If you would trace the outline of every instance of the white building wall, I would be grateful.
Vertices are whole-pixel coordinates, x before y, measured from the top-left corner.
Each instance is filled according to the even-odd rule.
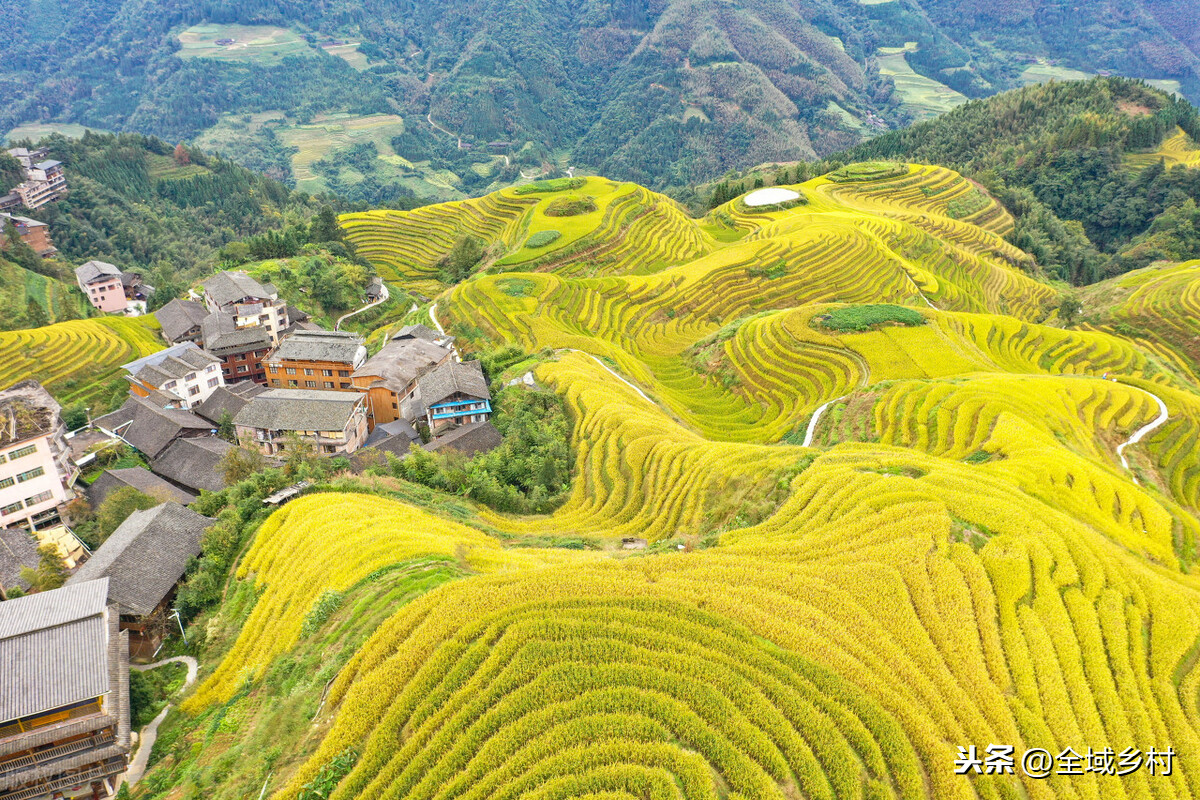
[[[64,483],[69,476],[62,475],[55,460],[48,435],[37,439],[25,441],[0,451],[3,461],[0,468],[0,526],[11,527],[23,524],[28,519],[66,502],[72,497]],[[33,453],[15,458],[11,456],[31,446],[35,448]],[[42,474],[21,480],[19,476],[42,469]]]

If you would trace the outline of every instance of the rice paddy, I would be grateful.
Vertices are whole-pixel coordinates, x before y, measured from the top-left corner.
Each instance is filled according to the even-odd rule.
[[[261,770],[271,797],[288,799],[333,774],[329,798],[632,797],[677,798],[1188,798],[1200,795],[1200,583],[1194,571],[1200,530],[1200,398],[1189,343],[1198,264],[1129,275],[1116,302],[1128,329],[1066,330],[1046,324],[1056,293],[1021,270],[1025,257],[1002,239],[1013,219],[977,187],[949,170],[911,165],[849,182],[820,178],[795,187],[805,205],[756,208],[736,199],[700,222],[638,187],[589,179],[584,186],[498,195],[407,212],[367,212],[342,218],[359,251],[400,279],[434,286],[433,267],[463,232],[485,239],[496,255],[476,276],[439,292],[439,319],[466,344],[552,350],[535,376],[566,399],[574,425],[575,473],[569,500],[551,515],[519,517],[477,510],[491,534],[373,495],[321,494],[295,501],[263,523],[238,572],[257,600],[228,655],[187,704],[189,714],[230,708],[293,653],[325,592],[346,592],[386,565],[454,554],[462,573],[398,605],[337,668],[306,736],[319,739],[308,758]],[[955,775],[958,748],[993,743],[1058,752],[1173,746],[1172,774]],[[642,554],[505,546],[571,535],[605,549],[625,536],[649,540]],[[558,192],[595,197],[596,211],[546,219],[543,210]],[[523,246],[534,232],[561,231],[542,256]],[[1159,414],[1164,402],[1168,421],[1129,445]],[[237,733],[212,742],[236,758]],[[741,231],[724,243],[704,228]]]

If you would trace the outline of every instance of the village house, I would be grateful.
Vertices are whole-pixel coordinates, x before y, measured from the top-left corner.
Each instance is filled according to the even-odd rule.
[[[167,617],[178,583],[185,573],[188,561],[200,554],[202,534],[214,521],[173,502],[167,502],[147,510],[134,511],[91,556],[67,582],[68,587],[107,578],[107,597],[118,609],[121,631],[129,631],[129,653],[132,658],[149,658],[160,644],[169,624]]]
[[[197,499],[198,493],[186,491],[168,481],[163,477],[141,467],[122,468],[106,470],[98,476],[88,488],[87,493],[91,507],[98,508],[114,492],[123,488],[132,488],[162,502],[172,501],[185,505],[192,503]]]
[[[123,290],[126,301],[126,314],[132,316],[142,315],[146,313],[149,301],[155,292],[155,287],[143,282],[142,277],[139,273],[123,272],[121,278]]]
[[[153,472],[177,486],[197,496],[203,491],[218,492],[226,486],[221,467],[222,460],[234,446],[225,440],[215,437],[182,438],[174,441],[150,464]]]
[[[49,233],[50,228],[46,223],[26,217],[5,213],[0,213],[0,229],[12,224],[19,239],[41,257],[46,258],[52,256],[57,253],[57,249],[51,241]],[[0,250],[8,246],[7,236],[0,236]]]
[[[215,427],[219,426],[226,413],[231,421],[252,398],[268,389],[263,385],[249,381],[241,381],[217,388],[210,397],[192,411],[211,423]]]
[[[351,375],[367,361],[367,351],[360,336],[345,332],[314,331],[298,330],[283,340],[265,358],[267,384],[273,388],[289,388],[319,390],[354,391]]]
[[[401,410],[405,403],[411,401],[416,390],[418,378],[430,370],[453,359],[453,351],[426,339],[413,337],[394,338],[351,375],[352,385],[367,395],[367,406],[372,428],[404,418]]]
[[[162,406],[150,398],[131,396],[119,410],[95,419],[93,423],[98,429],[111,436],[119,438],[140,452],[149,460],[156,459],[174,440],[215,435],[217,426],[187,410]]]
[[[262,326],[238,327],[232,315],[224,312],[216,312],[207,316],[202,323],[203,348],[209,353],[221,359],[223,377],[226,383],[248,380],[262,385],[267,383],[263,360],[271,350],[272,340],[266,328]]]
[[[26,380],[0,392],[0,527],[20,527],[30,530],[60,523],[62,507],[74,497],[72,486],[78,474],[65,439],[65,427],[61,419],[61,407],[37,381]]]
[[[188,409],[198,405],[208,398],[217,387],[224,385],[224,379],[220,366],[220,359],[202,350],[193,342],[184,342],[124,365],[131,388],[131,395],[149,398],[152,392],[157,391],[182,401],[183,408]]]
[[[39,208],[64,196],[67,189],[66,179],[61,162],[47,158],[48,148],[38,148],[34,150],[23,148],[15,148],[7,151],[22,165],[25,180],[8,195],[0,199],[0,208],[10,208],[20,204],[31,210]]]
[[[198,345],[203,345],[202,325],[209,312],[201,303],[189,300],[174,299],[155,312],[154,316],[160,324],[163,337],[172,345],[187,342],[192,342]]]
[[[40,564],[39,541],[32,535],[22,528],[0,528],[0,600],[7,600],[7,593],[15,588],[24,592],[30,588],[30,584],[22,575],[22,570],[27,569],[36,570]]]
[[[121,270],[111,264],[93,259],[74,269],[78,286],[88,299],[92,306],[105,313],[125,313],[127,305]]]
[[[421,419],[435,436],[453,426],[489,421],[491,415],[490,392],[479,361],[458,362],[451,360],[425,373],[418,378],[416,390],[411,400],[406,403],[402,410],[410,421]]]
[[[315,453],[322,455],[348,455],[361,447],[367,436],[367,422],[364,396],[360,393],[304,389],[271,389],[256,396],[240,410],[234,420],[239,441],[246,446],[255,447],[268,457],[285,453],[292,436],[311,444]]]
[[[4,800],[47,800],[51,798],[109,797],[116,791],[115,781],[126,769],[130,745],[129,670],[128,634],[119,631],[119,610],[107,602],[108,580],[78,581],[66,587],[0,602],[0,758],[0,797]]]
[[[272,344],[277,343],[283,333],[290,325],[287,305],[280,301],[277,290],[273,285],[261,283],[243,271],[228,271],[218,273],[202,283],[204,302],[210,313],[224,312],[232,317],[237,328],[246,328],[260,326],[266,329]]]

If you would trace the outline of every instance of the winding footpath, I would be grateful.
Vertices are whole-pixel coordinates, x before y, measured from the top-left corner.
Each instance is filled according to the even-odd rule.
[[[647,402],[658,408],[658,404],[640,388],[604,363],[599,357],[581,350],[569,349],[565,351],[579,353],[589,357],[605,370],[634,391]]]
[[[808,424],[803,442],[801,446],[806,448],[811,446],[819,421],[826,410],[831,406],[845,399],[850,395],[844,395],[844,396],[830,400],[816,409]]]
[[[435,302],[429,307],[429,315],[438,332],[445,336],[446,333],[436,316],[437,303]]]
[[[122,780],[132,786],[138,782],[145,772],[150,754],[157,737],[157,730],[173,706],[169,702],[163,709],[139,734],[138,748]],[[195,682],[199,666],[197,660],[190,656],[178,656],[147,665],[133,665],[130,669],[141,672],[146,671],[171,663],[182,663],[187,665],[187,676],[179,692],[183,692]]]
[[[385,283],[382,287],[381,295],[378,300],[371,302],[356,310],[348,313],[339,318],[335,325],[335,331],[340,331],[340,327],[343,321],[353,316],[366,311],[387,301],[390,297],[388,288]]]
[[[1144,393],[1151,397],[1158,405],[1160,412],[1157,418],[1133,433],[1129,440],[1119,446],[1116,451],[1124,468],[1131,473],[1131,478],[1136,485],[1141,485],[1137,478],[1133,474],[1124,452],[1126,448],[1139,442],[1147,435],[1167,422],[1169,418],[1168,408],[1162,399],[1149,391],[1142,389]]]

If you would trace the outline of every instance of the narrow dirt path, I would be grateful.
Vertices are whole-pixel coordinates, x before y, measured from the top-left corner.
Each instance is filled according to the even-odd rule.
[[[388,288],[385,283],[382,288],[381,296],[378,300],[371,302],[356,310],[348,313],[339,318],[335,324],[335,331],[340,331],[340,327],[343,321],[353,316],[368,310],[385,302],[390,298],[390,296]]]
[[[446,333],[436,316],[437,303],[435,302],[429,307],[429,315],[434,325],[439,333],[446,336]]]
[[[1124,452],[1127,447],[1138,443],[1147,435],[1164,424],[1169,420],[1169,411],[1164,401],[1156,395],[1142,388],[1144,393],[1151,397],[1158,405],[1160,412],[1157,418],[1143,426],[1133,433],[1129,440],[1119,446],[1116,451],[1124,468],[1131,473],[1131,478],[1136,485],[1141,484],[1133,474]]]
[[[150,754],[157,737],[157,730],[173,706],[169,702],[163,709],[139,734],[138,748],[123,778],[131,786],[137,783],[145,772]],[[131,670],[143,672],[172,663],[182,663],[187,665],[187,675],[184,683],[179,691],[183,692],[195,682],[198,672],[199,665],[196,659],[190,656],[178,656],[147,665],[132,665]]]

